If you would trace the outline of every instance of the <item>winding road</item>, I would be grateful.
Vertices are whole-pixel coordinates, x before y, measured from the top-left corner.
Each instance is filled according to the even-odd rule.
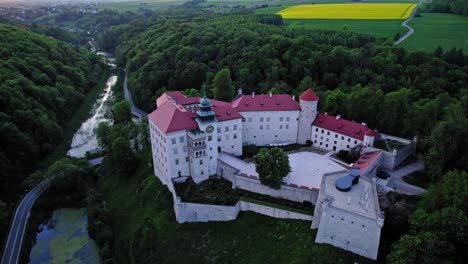
[[[414,33],[414,29],[408,25],[408,24],[414,16],[415,15],[418,8],[421,3],[422,0],[419,1],[419,2],[413,11],[409,18],[402,23],[402,26],[407,28],[408,30],[408,32],[402,37],[396,41],[395,40],[394,45],[398,45],[409,37]]]
[[[13,218],[5,247],[2,254],[1,264],[17,264],[19,260],[21,250],[25,232],[32,207],[44,190],[48,188],[50,184],[50,180],[46,179],[36,186],[26,194],[17,207]],[[139,118],[145,118],[148,114],[134,105],[131,95],[127,85],[127,73],[125,69],[122,70],[125,72],[124,89],[125,98],[130,102],[132,113]],[[104,157],[99,157],[88,161],[89,163],[95,166],[101,164],[103,161]]]

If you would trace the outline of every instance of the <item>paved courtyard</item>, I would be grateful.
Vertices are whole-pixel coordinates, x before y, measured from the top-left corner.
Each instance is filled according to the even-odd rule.
[[[345,170],[342,166],[332,161],[325,156],[310,152],[298,152],[296,153],[288,154],[291,168],[291,173],[283,179],[283,182],[287,184],[296,184],[298,187],[303,186],[310,188],[320,189],[323,174]],[[254,163],[248,163],[230,155],[224,153],[220,153],[219,158],[224,162],[238,169],[242,173],[259,177],[256,172]]]

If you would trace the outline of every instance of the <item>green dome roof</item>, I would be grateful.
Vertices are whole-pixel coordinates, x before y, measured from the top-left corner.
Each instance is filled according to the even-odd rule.
[[[211,102],[210,99],[206,98],[208,97],[203,97],[199,102],[201,107],[209,107],[211,106]]]

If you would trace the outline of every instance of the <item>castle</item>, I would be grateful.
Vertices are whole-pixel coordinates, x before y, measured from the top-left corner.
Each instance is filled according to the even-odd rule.
[[[383,164],[394,165],[398,152],[389,153],[372,147],[374,143],[385,135],[368,128],[365,123],[359,123],[317,112],[319,97],[309,88],[299,98],[298,103],[293,95],[279,94],[244,95],[240,92],[231,103],[209,99],[205,96],[188,98],[177,91],[166,92],[157,99],[157,109],[148,115],[150,131],[154,170],[155,175],[167,186],[173,195],[176,218],[177,222],[221,221],[234,220],[240,211],[252,211],[280,218],[302,219],[312,221],[312,228],[318,228],[316,242],[330,244],[373,259],[377,257],[380,234],[380,230],[383,225],[383,214],[380,212],[374,178],[377,168]],[[350,149],[358,145],[365,149],[361,157],[349,170],[329,159],[314,153],[295,153],[289,155],[292,171],[284,180],[279,190],[274,190],[261,184],[254,164],[245,162],[235,157],[242,155],[242,147],[246,145],[267,146],[282,146],[296,143],[301,144],[311,143],[319,148],[333,152]],[[174,184],[190,178],[197,184],[207,180],[211,175],[224,178],[232,183],[232,187],[298,202],[308,201],[316,205],[313,216],[305,215],[240,200],[235,206],[224,206],[188,203],[182,201],[175,191]],[[344,182],[349,186],[340,189],[338,182]],[[405,155],[411,151],[404,151]]]

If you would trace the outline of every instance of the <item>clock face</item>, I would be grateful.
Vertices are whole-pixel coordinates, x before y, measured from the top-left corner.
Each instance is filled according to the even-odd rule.
[[[214,127],[210,125],[210,126],[207,127],[205,131],[207,133],[212,133],[214,129]]]

